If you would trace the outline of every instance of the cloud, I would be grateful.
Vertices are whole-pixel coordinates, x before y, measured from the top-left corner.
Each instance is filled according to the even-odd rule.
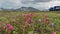
[[[41,3],[44,2],[42,3],[46,2],[49,2],[53,0],[21,0],[21,3],[26,4],[32,4]]]
[[[36,3],[33,7],[41,10],[45,10],[46,9],[47,10],[51,7],[56,6],[60,6],[60,1],[58,0],[54,1],[56,0],[53,0],[49,2],[42,2]]]
[[[58,0],[54,0],[50,2],[49,3],[49,7],[58,6],[60,6],[60,1]]]
[[[53,0],[51,0],[34,0],[37,2],[49,2]]]
[[[1,7],[11,9],[12,8],[16,8],[21,7],[21,5],[20,0],[3,0],[1,4],[0,3]]]
[[[9,9],[14,8],[14,9],[19,8],[23,6],[29,7],[33,7],[41,10],[45,9],[49,9],[47,8],[55,6],[58,5],[60,5],[60,0],[55,0],[57,1],[53,0],[0,0],[0,9],[1,7]]]
[[[49,8],[49,3],[47,2],[45,3],[37,3],[34,5],[32,6],[35,8],[39,9],[40,10],[44,10]]]
[[[42,10],[43,9],[47,9],[48,6],[49,8],[48,3],[51,1],[53,0],[23,0],[25,1],[21,0],[21,2],[24,6],[28,6],[36,8]]]
[[[2,1],[3,0],[0,0],[0,6],[1,8]]]

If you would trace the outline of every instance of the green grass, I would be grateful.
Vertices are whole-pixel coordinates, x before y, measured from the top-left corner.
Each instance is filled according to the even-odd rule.
[[[0,22],[2,22],[2,25],[1,25],[2,27],[0,27],[1,29],[6,26],[2,26],[3,25],[5,24],[6,25],[7,23],[11,23],[14,26],[15,30],[13,31],[13,34],[20,34],[21,33],[22,34],[22,30],[23,28],[22,28],[22,22],[25,22],[24,17],[22,16],[22,14],[29,14],[29,13],[34,13],[35,14],[35,17],[32,17],[33,21],[34,21],[34,23],[32,27],[28,27],[25,30],[24,34],[28,34],[28,32],[34,32],[34,30],[35,29],[34,26],[37,26],[37,28],[36,29],[38,29],[39,28],[40,31],[42,32],[38,32],[38,34],[45,34],[44,31],[46,31],[47,32],[46,34],[52,34],[54,30],[57,32],[57,34],[60,34],[60,13],[57,12],[39,12],[37,11],[37,12],[27,12],[27,11],[26,12],[0,12]],[[47,15],[48,17],[51,20],[51,22],[54,22],[56,27],[55,28],[53,28],[48,25],[46,27],[44,27],[44,24],[40,23],[37,22],[38,19],[42,19],[42,16],[41,15],[44,14]],[[1,32],[6,31],[6,29],[3,29]],[[7,28],[7,32],[10,32],[11,33],[10,31],[8,31],[8,28]],[[40,27],[38,27],[39,25]],[[49,33],[48,31],[50,31]],[[6,32],[4,32],[5,34]],[[47,31],[46,30],[47,30]]]

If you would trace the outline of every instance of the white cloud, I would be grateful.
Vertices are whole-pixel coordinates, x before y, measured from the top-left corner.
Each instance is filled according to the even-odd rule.
[[[54,0],[50,2],[49,3],[49,7],[58,6],[60,6],[60,1],[58,0]]]
[[[0,0],[0,6],[1,8],[2,1],[3,0]]]
[[[60,1],[56,0],[51,0],[53,1],[47,2],[39,3],[35,4],[35,8],[42,10],[47,9],[54,6],[60,6]]]
[[[21,4],[20,0],[8,0],[8,2],[14,3],[16,5],[21,5]]]
[[[44,1],[46,2],[37,2],[34,0],[0,0],[0,7],[9,8],[19,8],[23,6],[25,6],[30,7],[28,6],[33,7],[41,10],[44,9],[48,9],[48,8],[53,6],[60,5],[60,1],[58,0],[51,0],[53,1],[48,0],[51,1],[49,2],[46,0],[47,1],[43,0]]]
[[[19,1],[21,0],[2,0],[1,4],[0,2],[1,7],[6,8],[10,8],[8,9],[13,8],[18,8],[22,6],[21,2]]]

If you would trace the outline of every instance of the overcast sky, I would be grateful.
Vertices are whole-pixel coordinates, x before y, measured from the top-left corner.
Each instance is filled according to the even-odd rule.
[[[23,6],[29,7],[33,7],[41,10],[45,9],[49,9],[47,8],[52,7],[58,5],[60,6],[60,1],[58,0],[0,0],[0,8],[5,8],[9,9],[13,8],[14,9],[19,8]]]

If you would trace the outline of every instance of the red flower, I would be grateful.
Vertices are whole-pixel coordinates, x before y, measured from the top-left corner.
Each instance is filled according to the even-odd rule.
[[[33,21],[29,18],[28,17],[27,21],[30,25]]]

